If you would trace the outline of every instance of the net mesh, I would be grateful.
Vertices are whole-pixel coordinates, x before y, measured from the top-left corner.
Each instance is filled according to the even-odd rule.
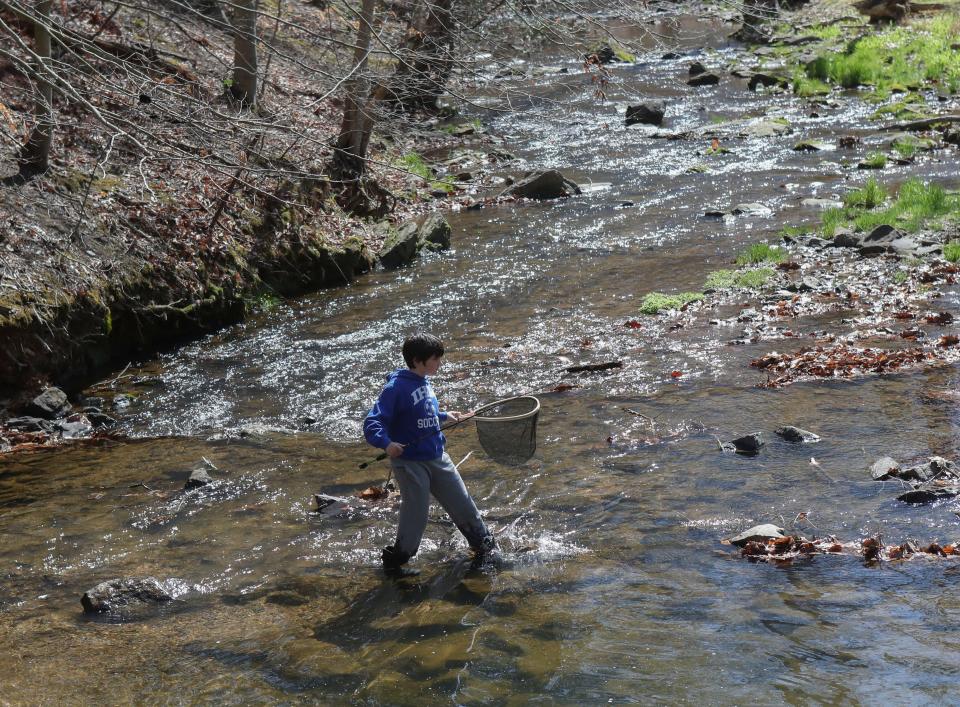
[[[475,416],[476,428],[480,444],[486,454],[495,461],[502,464],[514,466],[525,463],[532,457],[536,449],[536,428],[540,407],[539,399],[531,396],[524,396],[495,402],[480,409]]]

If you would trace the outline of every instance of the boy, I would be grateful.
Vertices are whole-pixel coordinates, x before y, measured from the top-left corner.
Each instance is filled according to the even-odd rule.
[[[477,557],[495,548],[495,540],[484,523],[456,468],[444,449],[446,440],[440,429],[441,423],[449,419],[458,422],[469,418],[472,413],[442,412],[427,376],[437,374],[444,351],[442,341],[435,336],[420,333],[406,339],[401,350],[408,368],[394,371],[364,421],[364,437],[369,444],[385,450],[389,457],[401,496],[398,527],[395,544],[385,547],[382,553],[383,568],[389,575],[404,576],[416,575],[418,571],[403,567],[418,550],[427,521],[431,494],[435,497],[467,540]]]

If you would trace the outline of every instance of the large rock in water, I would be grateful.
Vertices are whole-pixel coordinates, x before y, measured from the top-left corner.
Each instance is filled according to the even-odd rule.
[[[411,262],[421,250],[426,249],[438,251],[450,248],[451,227],[441,213],[430,214],[420,225],[413,221],[405,223],[396,229],[386,223],[383,227],[387,229],[387,235],[380,252],[379,259],[385,268],[395,269]]]
[[[50,387],[45,390],[38,396],[25,406],[24,411],[25,415],[51,420],[64,416],[71,407],[66,394],[58,388],[54,387]]]
[[[625,121],[626,125],[640,124],[661,125],[665,115],[666,104],[662,101],[645,103],[633,106],[627,106],[626,110]]]
[[[113,613],[140,606],[169,602],[173,598],[154,577],[146,578],[119,578],[100,583],[83,594],[81,602],[86,613]]]
[[[789,442],[798,443],[814,443],[819,442],[821,438],[816,434],[806,430],[792,426],[787,425],[776,429],[774,433]]]
[[[583,193],[578,185],[565,177],[558,170],[550,170],[528,176],[521,180],[504,191],[501,195],[510,195],[523,198],[542,200],[560,198]]]

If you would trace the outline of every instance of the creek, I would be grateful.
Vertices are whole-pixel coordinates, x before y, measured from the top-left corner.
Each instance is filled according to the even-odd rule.
[[[730,296],[708,315],[641,316],[638,307],[646,292],[694,290],[750,243],[772,240],[782,226],[820,218],[801,198],[837,196],[866,177],[843,166],[838,152],[794,152],[795,141],[861,135],[865,154],[884,140],[866,120],[872,109],[852,94],[818,106],[786,94],[755,93],[727,74],[716,87],[692,88],[683,83],[692,60],[716,65],[745,55],[723,39],[732,26],[689,19],[659,28],[680,59],[664,59],[656,46],[634,64],[615,65],[603,103],[576,62],[564,73],[510,79],[522,111],[479,115],[521,160],[516,170],[556,168],[591,190],[567,200],[497,206],[451,214],[454,248],[397,271],[372,273],[350,286],[279,304],[245,322],[126,370],[123,390],[137,394],[123,421],[132,439],[0,460],[0,649],[0,695],[10,703],[528,703],[936,703],[956,701],[960,645],[956,558],[872,564],[852,555],[820,555],[785,566],[748,562],[719,540],[766,521],[805,535],[949,542],[960,538],[954,505],[912,507],[895,501],[900,485],[870,481],[869,465],[884,454],[903,462],[960,453],[960,367],[946,364],[904,374],[759,389],[766,376],[748,363],[766,352],[799,348],[793,339],[727,345],[741,333],[734,317],[755,302],[748,294]],[[313,514],[312,493],[352,494],[386,478],[386,465],[357,468],[374,454],[360,442],[360,422],[398,358],[403,337],[416,329],[435,332],[449,349],[434,384],[443,405],[457,410],[522,392],[542,392],[538,455],[522,468],[499,467],[481,453],[471,424],[448,433],[451,457],[478,450],[461,468],[466,482],[499,538],[503,556],[498,564],[471,568],[462,539],[434,508],[413,580],[385,581],[379,570],[379,548],[392,541],[397,510],[385,504],[342,518]],[[726,120],[765,115],[789,120],[792,136],[724,139],[731,154],[704,157],[709,139],[662,140],[646,127],[623,128],[623,105],[640,97],[667,100],[669,132],[697,131]],[[123,622],[81,613],[79,596],[96,583],[118,576],[155,576],[178,598],[161,609]],[[951,178],[957,165],[953,153],[886,170],[884,179]],[[761,430],[769,443],[756,457],[720,453],[716,442]],[[181,492],[188,471],[205,458],[216,467],[214,486]],[[789,322],[801,336],[836,324],[841,314],[831,310]],[[720,220],[703,218],[706,210],[759,201],[770,211]],[[816,445],[788,444],[771,433],[788,423],[822,435]],[[570,365],[617,360],[624,367],[596,373],[566,374]],[[960,315],[955,287],[946,288],[936,307]]]

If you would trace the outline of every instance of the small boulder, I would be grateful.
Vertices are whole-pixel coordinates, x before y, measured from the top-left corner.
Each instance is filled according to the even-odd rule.
[[[185,483],[184,488],[186,490],[203,487],[213,483],[214,479],[210,475],[206,467],[204,466],[198,466],[192,470],[188,479]]]
[[[26,415],[51,420],[62,417],[69,411],[71,407],[66,394],[58,388],[54,387],[49,387],[24,407],[24,412]]]
[[[395,229],[388,225],[383,227],[387,229],[388,234],[384,241],[379,254],[379,258],[384,267],[388,269],[396,269],[408,263],[415,257],[418,250],[419,236],[419,227],[414,223],[408,222]]]
[[[720,80],[719,76],[709,72],[705,72],[691,77],[687,81],[688,86],[697,87],[715,85],[719,84]]]
[[[863,240],[863,244],[884,243],[890,243],[904,237],[906,235],[891,225],[882,224],[877,226],[866,235]]]
[[[762,433],[758,432],[734,439],[730,443],[734,446],[737,453],[749,455],[754,455],[759,453],[760,449],[764,446],[764,442],[762,438]]]
[[[688,73],[690,77],[706,73],[707,71],[706,67],[699,61],[695,61],[689,66]]]
[[[925,486],[908,491],[898,496],[897,500],[907,503],[914,504],[925,504],[954,498],[960,495],[960,486]]]
[[[737,547],[741,547],[750,542],[766,542],[767,540],[785,537],[783,529],[772,524],[762,524],[750,528],[733,537],[725,541]]]
[[[452,230],[449,223],[441,213],[433,213],[427,217],[419,227],[418,232],[418,244],[419,248],[427,248],[433,250],[444,250],[450,248]]]
[[[117,420],[110,416],[101,412],[86,412],[86,417],[95,428],[103,428],[115,426],[117,424]]]
[[[877,460],[871,467],[870,471],[872,479],[876,481],[884,481],[899,476],[901,469],[900,465],[895,460],[888,456],[884,456]]]
[[[504,191],[501,195],[509,195],[521,198],[526,198],[538,200],[545,200],[565,197],[583,193],[578,185],[565,177],[558,170],[550,170],[529,175]]]
[[[832,247],[840,247],[859,248],[863,243],[863,236],[847,229],[837,229],[831,243]]]
[[[627,126],[637,124],[662,125],[665,114],[666,103],[662,101],[645,103],[633,106],[627,106],[625,118],[625,123]]]
[[[152,577],[145,578],[118,578],[101,583],[84,593],[81,600],[85,613],[113,613],[138,606],[168,602],[174,597],[162,587],[158,580]]]
[[[54,431],[55,427],[54,423],[48,420],[35,417],[24,416],[9,419],[3,425],[11,430],[15,430],[21,432],[41,432],[50,433]]]
[[[775,433],[776,434],[789,442],[798,443],[815,443],[821,440],[820,436],[808,431],[790,425],[776,428]]]
[[[770,87],[777,86],[786,88],[790,82],[784,77],[759,72],[753,74],[748,81],[748,88],[752,91],[756,91],[758,87]]]
[[[61,434],[63,438],[72,439],[82,438],[91,434],[93,430],[93,425],[87,416],[83,415],[74,415],[66,420],[62,420],[55,423],[55,427]]]

